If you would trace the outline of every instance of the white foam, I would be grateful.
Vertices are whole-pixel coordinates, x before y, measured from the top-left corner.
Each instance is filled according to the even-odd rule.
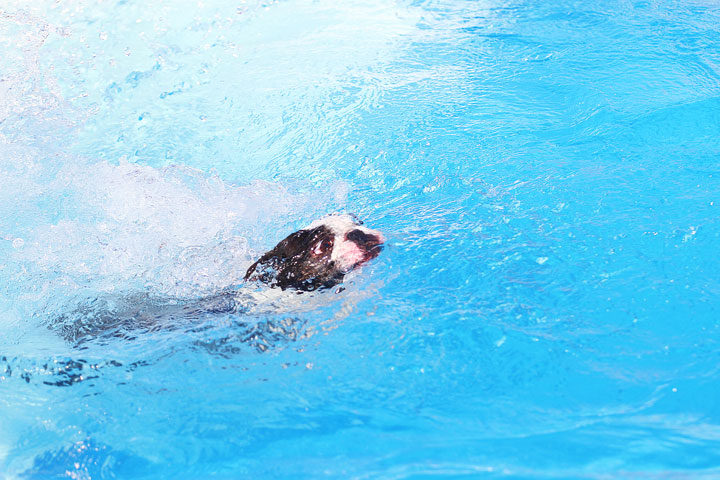
[[[117,165],[102,162],[93,164],[65,166],[48,188],[57,197],[67,197],[73,205],[71,214],[51,223],[40,223],[30,228],[21,247],[16,248],[11,255],[16,267],[23,266],[23,276],[30,285],[24,296],[30,299],[85,288],[105,292],[140,289],[166,295],[182,296],[209,293],[239,281],[252,260],[248,239],[263,236],[275,225],[285,223],[285,219],[308,207],[312,198],[292,194],[280,185],[260,182],[244,186],[231,185],[192,169],[177,167],[158,169],[125,163]]]
[[[355,109],[366,107],[392,79],[379,66],[391,61],[417,27],[411,10],[393,2],[365,1],[333,2],[329,0],[249,4],[218,18],[219,5],[207,9],[200,3],[168,5],[158,0],[117,5],[117,9],[97,9],[95,3],[81,0],[70,5],[48,0],[10,0],[0,15],[0,22],[14,33],[0,36],[3,51],[0,105],[4,133],[0,136],[0,275],[8,303],[20,302],[29,314],[46,307],[43,302],[62,301],[74,295],[139,290],[163,295],[192,296],[213,292],[239,281],[254,255],[297,228],[296,219],[311,218],[328,207],[341,208],[349,186],[339,181],[320,193],[300,194],[271,182],[232,183],[232,175],[207,174],[214,161],[201,147],[220,137],[227,171],[266,163],[311,146],[322,155],[347,127]],[[144,166],[118,158],[146,144],[182,152],[187,162],[204,168]],[[174,89],[180,80],[190,85],[182,99],[183,116],[175,116],[179,103],[158,100],[164,91]],[[107,101],[108,89],[115,80],[122,84],[126,97]],[[126,79],[134,75],[155,75],[152,82],[139,81],[131,90]],[[349,107],[330,107],[332,95],[352,95],[355,100],[339,102]],[[147,106],[151,115],[136,125],[137,111]],[[87,157],[69,151],[78,144]],[[192,142],[177,136],[199,134]],[[347,90],[348,85],[361,86],[363,91]],[[363,38],[364,48],[357,49],[357,38]],[[180,67],[192,74],[177,76]],[[365,82],[351,81],[358,76],[367,77]],[[118,142],[119,132],[130,140]],[[210,69],[213,81],[203,76]]]

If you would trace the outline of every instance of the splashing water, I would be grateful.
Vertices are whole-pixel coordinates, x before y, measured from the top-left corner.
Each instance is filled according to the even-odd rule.
[[[182,2],[118,0],[61,2],[9,0],[0,11],[0,478],[421,478],[426,476],[536,478],[714,478],[718,477],[718,293],[720,109],[720,9],[713,1],[653,2],[343,1]],[[239,285],[248,264],[288,234],[329,212],[353,212],[388,238],[381,256],[346,278],[344,289],[302,295]],[[207,298],[221,303],[228,288],[239,296],[238,309],[208,308]]]

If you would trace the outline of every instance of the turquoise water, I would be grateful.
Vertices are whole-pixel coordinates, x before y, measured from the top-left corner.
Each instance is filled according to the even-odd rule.
[[[380,478],[720,478],[720,260],[720,5],[710,0],[675,2],[376,1],[174,2],[146,1],[58,2],[43,0],[0,7],[0,368],[0,479]],[[237,285],[250,262],[289,233],[330,212],[353,212],[386,235],[389,243],[379,258],[347,278],[344,290],[300,295],[255,291],[249,314],[201,314],[160,328],[129,329],[124,338],[91,335],[78,345],[60,335],[85,310],[102,312],[188,301]]]

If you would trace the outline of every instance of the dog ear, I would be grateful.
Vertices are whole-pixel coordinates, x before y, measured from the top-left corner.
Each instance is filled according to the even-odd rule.
[[[250,266],[246,272],[243,280],[260,280],[264,282],[268,279],[263,277],[268,275],[267,272],[258,272],[258,267],[267,265],[275,268],[280,260],[277,255],[276,248],[266,253]]]
[[[255,272],[256,268],[260,263],[262,259],[262,258],[252,264],[248,269],[245,274],[244,279],[245,281],[249,280],[251,275]]]
[[[258,267],[266,265],[276,268],[284,261],[296,254],[300,247],[302,240],[307,236],[309,232],[305,230],[301,230],[291,234],[280,242],[271,250],[262,255],[258,260],[249,267],[245,275],[244,280],[259,280],[265,282],[270,279],[263,278],[263,275],[268,275],[257,271]]]
[[[273,287],[278,287],[282,289],[292,288],[304,291],[311,291],[321,287],[331,286],[342,280],[342,273],[335,271],[334,262],[331,257],[334,246],[334,233],[326,226],[321,225],[310,229],[304,229],[293,233],[284,239],[249,267],[244,277],[245,281],[258,281]]]

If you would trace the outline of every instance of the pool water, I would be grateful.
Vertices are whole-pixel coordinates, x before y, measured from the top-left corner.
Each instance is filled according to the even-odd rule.
[[[583,2],[322,0],[165,2],[158,0],[10,1],[0,16],[0,479],[470,478],[719,478],[720,459],[720,5],[713,0]],[[330,212],[353,212],[387,237],[387,246],[377,259],[347,277],[343,288],[300,295],[254,288],[252,310],[244,314],[203,314],[167,325],[69,341],[61,333],[85,314],[186,302],[239,285],[249,264],[283,237]]]

